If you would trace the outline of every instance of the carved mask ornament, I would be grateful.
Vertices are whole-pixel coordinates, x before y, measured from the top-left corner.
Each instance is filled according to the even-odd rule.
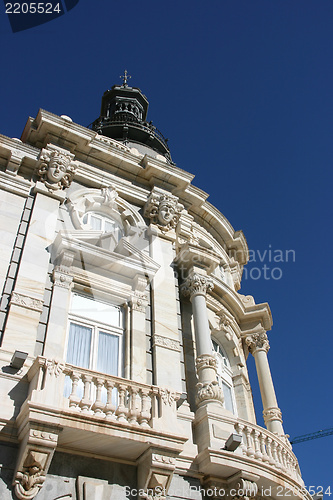
[[[173,195],[153,190],[147,202],[145,209],[145,216],[150,219],[152,223],[157,225],[162,231],[167,231],[173,229],[175,229],[178,223],[181,212],[184,207],[178,202],[178,198]]]
[[[40,177],[41,182],[43,182],[50,192],[60,189],[64,189],[70,186],[76,171],[75,165],[71,163],[74,157],[74,155],[65,150],[63,150],[51,145],[41,151],[38,168],[38,174]]]

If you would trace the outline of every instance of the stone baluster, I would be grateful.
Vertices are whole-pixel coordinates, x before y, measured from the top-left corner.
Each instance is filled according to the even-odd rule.
[[[72,408],[78,408],[81,399],[77,394],[77,390],[79,381],[81,377],[79,373],[73,372],[70,376],[72,383],[72,388],[71,393],[69,397],[69,407]]]
[[[246,440],[246,435],[244,434],[244,430],[245,426],[237,422],[235,425],[235,428],[236,432],[242,436],[242,441],[240,446],[242,450],[242,454],[245,455],[247,454],[246,448],[247,448],[244,441],[244,435]]]
[[[272,439],[269,437],[268,436],[266,442],[266,446],[267,454],[269,459],[269,463],[272,465],[274,465],[275,461],[272,454]]]
[[[266,332],[262,330],[261,332],[250,335],[246,337],[245,341],[250,351],[254,357],[256,366],[260,389],[263,406],[263,416],[267,429],[272,432],[281,436],[285,434],[282,425],[282,415],[278,406],[268,361],[267,354],[269,348],[269,344]]]
[[[105,386],[106,384],[107,396],[107,400],[106,404],[104,408],[104,411],[106,415],[106,419],[110,420],[114,420],[115,418],[115,412],[116,408],[114,404],[112,402],[113,389],[115,385],[114,382],[107,380]]]
[[[198,379],[196,401],[198,407],[213,403],[223,404],[223,393],[216,380],[216,360],[212,353],[211,337],[208,319],[206,303],[206,297],[207,291],[211,290],[213,286],[211,278],[199,273],[191,272],[181,288],[182,291],[185,296],[189,296],[192,304],[196,345],[197,354],[196,365]]]
[[[83,397],[80,402],[80,404],[83,413],[89,413],[90,408],[92,404],[92,402],[90,399],[90,392],[92,380],[92,376],[88,375],[83,375],[82,378],[84,385],[84,392]]]
[[[259,439],[260,433],[259,431],[255,429],[253,432],[254,439],[255,456],[258,460],[262,460],[262,453],[260,447],[260,441]]]
[[[267,454],[265,443],[265,436],[261,431],[260,436],[260,444],[262,456],[262,460],[265,462],[269,462],[269,458]]]
[[[254,451],[252,444],[251,428],[248,426],[246,426],[244,430],[245,432],[247,443],[247,456],[252,457],[254,457],[255,454]]]
[[[273,439],[272,441],[272,454],[274,461],[275,466],[278,468],[280,468],[280,466],[277,453],[277,444]]]
[[[139,392],[137,388],[135,387],[130,387],[129,385],[128,389],[129,395],[129,404],[128,419],[129,423],[137,423],[137,420],[139,415],[139,411],[137,407],[137,397]]]
[[[94,403],[92,407],[92,409],[97,415],[103,413],[104,406],[105,406],[101,399],[102,389],[104,385],[104,379],[102,379],[98,377],[97,376],[94,380],[96,387],[96,398]]]
[[[147,389],[140,389],[141,405],[141,410],[139,418],[139,422],[141,426],[146,427],[150,427],[148,422],[150,421],[151,417],[150,409],[151,407],[151,400],[149,396],[150,391]]]
[[[127,421],[127,419],[128,409],[125,404],[126,390],[126,386],[123,384],[118,383],[117,385],[119,402],[118,400],[118,406],[116,410],[116,414],[119,421]]]

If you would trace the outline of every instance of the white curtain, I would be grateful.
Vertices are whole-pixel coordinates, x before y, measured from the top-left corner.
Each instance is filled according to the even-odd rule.
[[[92,329],[88,327],[77,324],[71,322],[70,327],[68,345],[67,357],[66,361],[71,364],[84,368],[89,368],[91,345]]]
[[[84,368],[89,368],[91,344],[92,329],[85,326],[79,325],[71,322],[70,325],[68,345],[67,356],[66,361],[71,364]],[[68,398],[71,393],[72,387],[72,382],[69,376],[66,375],[64,389],[64,396]],[[82,380],[80,380],[77,389],[77,395],[82,398],[83,396],[83,388],[84,388]]]
[[[97,370],[103,373],[114,375],[119,375],[118,371],[119,353],[119,337],[99,330],[98,344]],[[112,404],[117,406],[118,397],[117,396],[117,390],[114,388],[112,392]],[[101,398],[102,402],[106,403],[107,399],[107,392],[105,387],[102,388]]]
[[[103,373],[114,375],[118,376],[119,356],[119,337],[102,331],[100,331],[98,341],[98,349],[97,370]]]

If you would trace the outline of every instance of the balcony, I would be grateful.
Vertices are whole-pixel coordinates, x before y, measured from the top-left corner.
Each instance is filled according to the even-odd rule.
[[[123,460],[137,465],[150,453],[155,468],[162,467],[166,477],[171,477],[178,456],[184,468],[188,467],[206,478],[219,478],[223,487],[230,487],[230,482],[241,472],[242,476],[257,485],[259,492],[269,488],[271,498],[279,498],[282,493],[295,500],[312,499],[304,489],[297,461],[287,437],[278,436],[259,426],[235,417],[229,412],[221,408],[200,407],[196,412],[193,424],[198,450],[191,445],[191,416],[185,416],[189,425],[187,433],[180,425],[181,409],[177,417],[177,404],[180,394],[167,388],[150,385],[77,367],[63,362],[37,357],[27,374],[30,385],[28,395],[17,418],[19,438],[22,444],[18,468],[19,474],[29,453],[38,453],[45,457],[45,475],[55,449],[72,453],[86,453],[96,456]],[[242,435],[242,444],[234,451],[224,450],[225,440],[232,432]],[[183,449],[187,440],[190,445]]]
[[[30,383],[28,398],[22,406],[17,419],[20,440],[23,441],[27,428],[31,430],[49,429],[57,435],[57,447],[64,451],[92,453],[102,456],[129,460],[133,462],[150,447],[175,456],[180,453],[187,438],[178,433],[176,404],[179,394],[167,388],[143,384],[122,378],[72,366],[72,365],[38,356],[26,375]]]
[[[196,413],[194,424],[198,438],[199,453],[196,458],[199,470],[207,477],[224,478],[223,487],[228,487],[230,481],[242,470],[242,476],[255,483],[258,487],[258,492],[270,491],[270,498],[286,497],[296,500],[311,500],[311,496],[305,489],[297,459],[292,450],[291,445],[286,436],[279,436],[257,425],[233,416],[224,410],[213,411],[201,407]],[[242,436],[241,445],[234,451],[229,451],[224,448],[225,441],[233,432]]]

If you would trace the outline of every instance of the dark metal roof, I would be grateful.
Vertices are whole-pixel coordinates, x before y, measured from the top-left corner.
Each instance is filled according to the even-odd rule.
[[[122,86],[115,85],[104,93],[102,100],[100,116],[91,125],[92,129],[102,135],[124,142],[132,142],[146,145],[157,152],[163,155],[171,162],[171,156],[167,141],[162,134],[152,123],[146,121],[149,103],[145,95],[141,93],[140,88],[130,87],[127,84],[127,80],[125,80]]]

